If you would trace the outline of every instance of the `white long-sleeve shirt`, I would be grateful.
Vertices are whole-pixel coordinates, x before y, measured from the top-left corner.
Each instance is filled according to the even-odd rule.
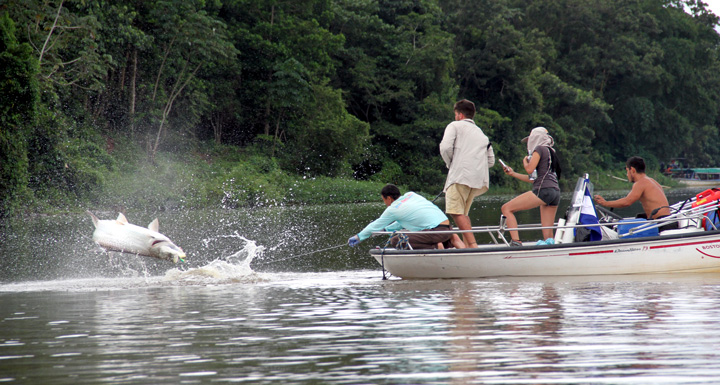
[[[488,138],[471,118],[458,121],[453,121],[446,127],[443,138],[439,146],[441,155],[449,170],[443,192],[446,191],[449,186],[456,183],[486,191],[489,187],[489,168],[495,164],[495,156]]]

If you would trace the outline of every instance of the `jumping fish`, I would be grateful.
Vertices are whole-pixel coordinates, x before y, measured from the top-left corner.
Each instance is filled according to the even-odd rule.
[[[157,217],[145,228],[130,224],[121,212],[115,220],[99,220],[91,211],[86,212],[91,216],[95,229],[92,239],[100,246],[109,251],[116,251],[151,257],[176,263],[186,258],[184,251],[173,243],[168,237],[158,232],[159,224]]]

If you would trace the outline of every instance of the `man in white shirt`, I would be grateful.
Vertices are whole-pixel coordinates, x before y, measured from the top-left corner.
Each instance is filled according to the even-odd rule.
[[[488,138],[474,122],[475,106],[471,101],[464,99],[455,103],[454,108],[455,120],[446,127],[443,138],[439,146],[441,155],[449,170],[444,189],[446,196],[446,208],[445,212],[451,216],[460,230],[471,230],[472,226],[468,215],[473,199],[487,191],[489,187],[489,168],[495,164],[495,157],[492,147]],[[467,247],[478,247],[473,233],[463,233],[464,242]]]

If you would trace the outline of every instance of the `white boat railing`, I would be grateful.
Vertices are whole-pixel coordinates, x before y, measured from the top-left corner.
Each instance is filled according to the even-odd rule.
[[[702,222],[697,219],[702,219],[708,213],[717,210],[720,206],[719,201],[711,201],[704,204],[681,210],[675,213],[662,218],[650,221],[642,221],[638,222],[624,221],[625,224],[642,223],[640,226],[634,227],[628,230],[628,233],[620,235],[620,237],[629,236],[633,234],[652,229],[661,227],[669,223],[678,222],[680,227],[684,228],[695,227],[699,228]],[[669,207],[682,207],[683,203],[691,203],[691,201],[679,203]],[[706,222],[716,230],[718,229],[713,221]],[[694,226],[681,224],[680,222],[690,223],[694,223]]]
[[[687,205],[692,205],[696,198],[689,200],[671,205],[671,209],[678,210],[677,212],[662,218],[649,220],[631,218],[613,222],[602,222],[598,224],[567,224],[562,221],[556,222],[551,226],[544,226],[536,224],[520,225],[512,228],[504,227],[504,216],[501,216],[500,225],[494,226],[474,226],[469,230],[437,230],[432,232],[439,234],[484,233],[488,233],[496,244],[500,243],[495,236],[495,232],[505,244],[509,244],[504,236],[504,231],[538,231],[546,229],[558,230],[583,228],[601,226],[601,227],[614,226],[620,224],[638,224],[638,226],[630,228],[627,233],[617,235],[619,239],[639,232],[661,227],[674,222],[679,224],[678,228],[684,229],[693,228],[702,228],[702,219],[707,213],[720,209],[720,201],[711,201],[695,207],[683,208]],[[376,231],[371,235],[417,234],[424,233],[422,231],[397,230],[399,231]],[[716,231],[718,228],[713,221],[707,221]]]

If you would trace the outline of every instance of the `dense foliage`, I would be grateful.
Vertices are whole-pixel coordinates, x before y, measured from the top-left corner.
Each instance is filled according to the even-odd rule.
[[[427,192],[440,191],[446,171],[437,147],[457,99],[468,98],[478,105],[476,120],[493,142],[497,155],[516,167],[525,150],[519,140],[538,124],[547,127],[555,138],[563,162],[564,178],[571,181],[583,172],[616,167],[631,155],[644,156],[652,166],[679,156],[692,165],[717,165],[720,160],[719,138],[720,74],[718,19],[697,0],[103,0],[5,0],[0,7],[0,216],[12,212],[20,203],[35,196],[94,199],[107,185],[106,175],[128,166],[115,145],[123,142],[140,151],[149,167],[159,167],[158,154],[178,152],[188,156],[209,156],[199,143],[213,142],[225,152],[238,152],[237,163],[215,177],[230,196],[264,188],[247,186],[241,164],[266,164],[268,185],[275,179],[332,178],[393,182]],[[496,168],[491,171],[493,184],[513,183]]]

